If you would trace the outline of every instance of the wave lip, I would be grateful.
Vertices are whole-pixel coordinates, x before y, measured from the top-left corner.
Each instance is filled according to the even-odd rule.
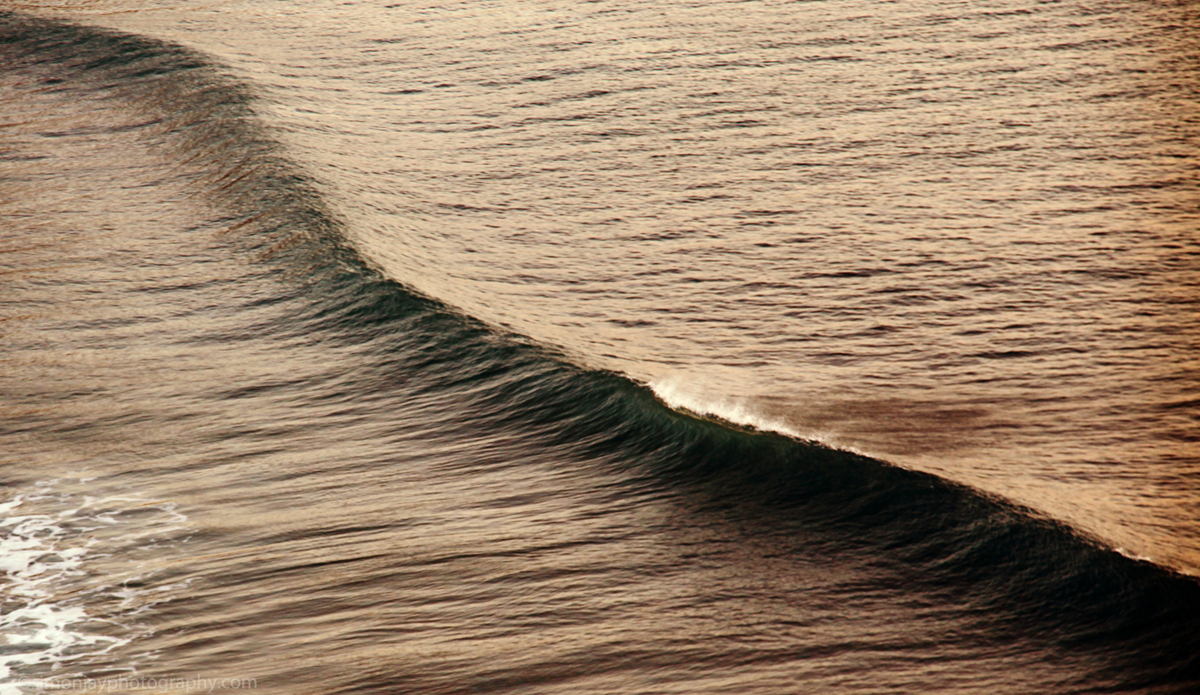
[[[783,419],[768,416],[742,400],[706,398],[690,392],[679,380],[667,378],[651,381],[647,385],[659,400],[669,408],[703,419],[712,420],[739,429],[780,434],[806,444],[815,445],[871,458],[878,458],[876,455],[843,441],[835,432],[797,428]]]

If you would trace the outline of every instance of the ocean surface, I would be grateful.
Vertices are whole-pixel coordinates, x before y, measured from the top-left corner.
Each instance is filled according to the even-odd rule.
[[[0,642],[0,695],[57,691],[194,692],[208,679],[223,689],[285,694],[567,694],[1200,693],[1200,4],[1159,0],[495,0],[56,1],[0,3]]]

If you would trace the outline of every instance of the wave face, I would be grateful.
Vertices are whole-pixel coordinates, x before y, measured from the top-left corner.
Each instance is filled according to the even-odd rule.
[[[5,485],[2,693],[34,692],[79,678],[135,690],[129,679],[206,679],[278,693],[1193,692],[1200,686],[1197,478],[1186,350],[1195,310],[1194,172],[1182,164],[1198,121],[1169,104],[1198,81],[1183,52],[1153,52],[1196,23],[1188,8],[1162,7],[1129,20],[1179,30],[1144,34],[1109,21],[1132,10],[1020,5],[946,16],[920,3],[866,20],[849,1],[812,7],[764,3],[670,9],[602,2],[570,13],[557,7],[260,5],[246,13],[166,8],[132,16],[100,3],[92,16],[58,19],[0,14],[4,258],[0,321],[0,475]]]

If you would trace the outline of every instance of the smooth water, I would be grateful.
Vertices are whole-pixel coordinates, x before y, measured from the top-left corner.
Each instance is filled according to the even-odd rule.
[[[0,511],[4,693],[36,692],[75,677],[222,678],[276,693],[574,693],[1193,692],[1200,682],[1200,456],[1197,448],[1200,221],[1200,8],[1167,2],[786,2],[146,3],[14,4],[0,19],[0,283],[0,478],[7,488]]]

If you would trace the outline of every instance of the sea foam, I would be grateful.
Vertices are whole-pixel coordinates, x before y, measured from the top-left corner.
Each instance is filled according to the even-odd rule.
[[[666,379],[651,382],[647,384],[659,399],[670,408],[703,418],[709,418],[759,431],[776,433],[799,440],[855,453],[864,453],[838,439],[834,433],[824,431],[802,430],[782,419],[769,416],[743,399],[705,397],[697,394],[675,379]]]
[[[108,547],[147,544],[163,538],[178,537],[186,518],[169,503],[122,496],[98,498],[62,490],[64,481],[40,481],[0,506],[0,638],[0,695],[39,692],[47,678],[69,675],[65,668],[111,651],[133,640],[139,632],[134,616],[157,599],[141,595],[148,592],[162,593],[173,587],[131,588],[130,583],[146,587],[147,567],[125,561],[107,562],[102,570],[97,561],[109,559]],[[87,609],[105,594],[115,607],[98,616]]]

